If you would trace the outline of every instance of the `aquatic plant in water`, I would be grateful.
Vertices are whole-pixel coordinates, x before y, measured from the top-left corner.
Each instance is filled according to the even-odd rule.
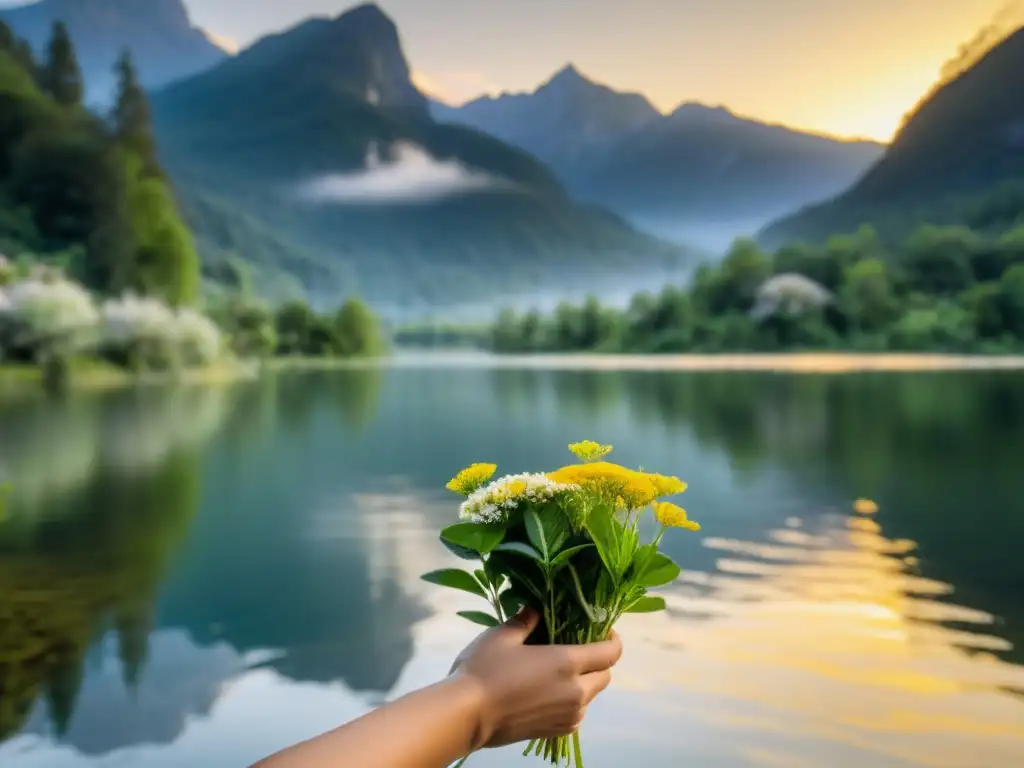
[[[680,572],[679,566],[657,548],[669,528],[700,530],[682,508],[660,499],[684,492],[687,485],[677,477],[648,473],[603,461],[613,448],[589,440],[568,446],[581,462],[546,473],[510,475],[494,480],[495,464],[472,464],[453,478],[446,487],[465,497],[459,509],[460,521],[440,531],[443,544],[460,558],[482,564],[472,571],[450,568],[423,574],[426,581],[478,595],[489,602],[494,613],[462,611],[459,616],[492,628],[527,605],[543,617],[530,643],[578,644],[607,640],[616,622],[626,613],[645,613],[664,610],[664,598],[648,595],[649,589],[673,582]],[[584,766],[579,734],[530,742],[523,755],[535,754],[551,764]],[[658,528],[651,540],[641,543],[640,523],[650,509]]]

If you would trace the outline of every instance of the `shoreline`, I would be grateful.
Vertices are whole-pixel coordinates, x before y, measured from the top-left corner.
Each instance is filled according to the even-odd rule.
[[[696,373],[729,372],[751,372],[819,375],[890,372],[1024,371],[1024,355],[982,355],[818,352],[800,353],[745,353],[657,355],[572,353],[556,354],[498,355],[485,352],[460,350],[446,351],[397,350],[389,357],[349,359],[329,358],[276,358],[262,362],[226,362],[200,369],[190,369],[176,373],[156,372],[136,374],[111,366],[87,363],[73,370],[69,387],[71,391],[90,392],[156,386],[223,386],[269,374],[367,369],[491,369],[573,371],[691,372]],[[42,372],[34,366],[0,364],[0,397],[42,389]]]
[[[839,373],[1024,370],[1024,355],[981,355],[827,352],[787,353],[741,353],[654,355],[577,353],[573,354],[497,355],[480,352],[407,352],[397,353],[388,363],[395,368],[447,367],[614,371],[656,371],[722,372],[735,371],[823,374]]]

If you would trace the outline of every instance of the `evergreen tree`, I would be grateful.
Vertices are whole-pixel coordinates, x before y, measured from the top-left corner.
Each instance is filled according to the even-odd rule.
[[[84,89],[83,80],[73,43],[63,22],[58,21],[54,23],[52,35],[48,48],[48,56],[40,74],[42,87],[62,106],[73,106],[82,104]]]
[[[137,73],[130,52],[126,49],[118,59],[115,68],[118,84],[117,98],[113,111],[113,119],[115,135],[122,146],[135,154],[143,163],[144,172],[148,174],[160,175],[156,154],[156,146],[153,134],[148,100],[139,82]]]

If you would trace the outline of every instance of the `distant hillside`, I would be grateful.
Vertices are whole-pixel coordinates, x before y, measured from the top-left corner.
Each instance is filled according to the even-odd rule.
[[[0,10],[0,18],[6,21],[19,36],[28,40],[38,55],[45,50],[55,21],[59,20],[65,23],[75,44],[87,86],[88,102],[109,102],[114,86],[113,65],[124,48],[131,50],[144,86],[155,87],[206,69],[225,58],[227,54],[200,29],[193,25],[182,0],[40,0],[34,3]]]
[[[658,232],[689,225],[758,226],[794,208],[830,196],[853,182],[882,154],[883,146],[869,142],[846,142],[737,117],[725,109],[685,103],[669,116],[660,114],[639,94],[619,93],[584,77],[574,67],[568,67],[531,94],[511,94],[479,99],[457,108],[433,105],[437,119],[473,126],[529,151],[549,163],[574,194],[609,207],[634,222]]]
[[[155,93],[152,102],[162,158],[176,184],[184,210],[211,269],[234,253],[267,270],[295,275],[317,294],[355,290],[377,301],[480,299],[523,287],[573,283],[607,271],[662,269],[685,256],[680,249],[639,234],[610,213],[578,206],[543,165],[527,155],[473,129],[436,124],[429,115],[427,101],[412,84],[395,24],[374,5],[363,5],[334,19],[317,18],[261,41],[213,69]]]
[[[854,186],[831,202],[805,209],[772,225],[763,234],[763,240],[774,243],[795,239],[819,239],[833,232],[850,231],[870,221],[888,232],[899,233],[923,218],[938,222],[955,219],[964,211],[964,201],[993,194],[995,188],[1024,178],[1024,100],[1020,95],[1024,86],[1024,29],[1005,39],[970,68],[926,98],[912,114],[883,158]]]

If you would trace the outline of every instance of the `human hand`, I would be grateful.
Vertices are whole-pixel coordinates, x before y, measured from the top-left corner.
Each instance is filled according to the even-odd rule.
[[[536,611],[526,609],[503,625],[484,632],[458,656],[451,670],[460,682],[476,689],[480,702],[480,715],[473,748],[497,747],[532,739],[554,738],[572,733],[579,728],[590,702],[610,684],[612,668],[622,655],[622,645],[616,633],[607,641],[585,645],[524,645],[540,619]]]

